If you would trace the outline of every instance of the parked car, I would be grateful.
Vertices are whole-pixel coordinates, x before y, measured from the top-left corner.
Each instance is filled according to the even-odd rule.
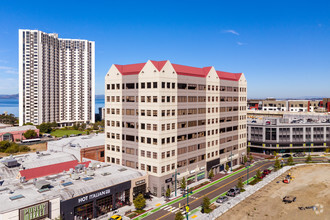
[[[257,121],[256,120],[252,120],[251,123],[257,123]]]
[[[68,137],[75,137],[77,135],[74,134],[72,134]]]
[[[230,199],[226,196],[221,196],[215,201],[218,203],[223,203],[229,200]]]
[[[259,179],[263,179],[265,176],[266,178],[266,174],[264,173],[262,173],[260,177],[259,178]]]
[[[240,193],[240,190],[236,187],[231,188],[229,191],[228,191],[226,195],[229,196],[235,197],[236,195]]]
[[[293,154],[293,157],[304,157],[306,154],[302,152],[298,152],[298,153]]]
[[[263,174],[267,175],[271,173],[271,170],[267,169],[266,168],[263,172]]]
[[[111,216],[112,217],[108,220],[122,220],[122,217],[119,215],[115,215]]]
[[[286,154],[282,155],[282,158],[288,158],[292,155],[290,154]]]

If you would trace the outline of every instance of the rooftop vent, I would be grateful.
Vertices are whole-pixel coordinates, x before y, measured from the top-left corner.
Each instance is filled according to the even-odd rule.
[[[74,180],[76,180],[80,179],[79,175],[74,173],[74,174],[71,175],[71,178]]]
[[[122,172],[128,170],[125,168],[122,168],[118,169],[118,171]]]
[[[35,185],[38,190],[50,189],[48,188],[50,188],[50,183],[48,181],[44,180],[40,180],[36,182]]]
[[[83,164],[79,164],[75,166],[75,171],[78,172],[82,171],[85,167],[85,165]]]
[[[19,164],[17,160],[15,159],[10,158],[2,162],[6,165],[4,166],[7,166],[9,168],[19,166]]]
[[[87,170],[86,174],[89,176],[94,176],[95,174],[93,170]]]
[[[103,176],[107,176],[112,174],[109,172],[105,172],[100,174]]]

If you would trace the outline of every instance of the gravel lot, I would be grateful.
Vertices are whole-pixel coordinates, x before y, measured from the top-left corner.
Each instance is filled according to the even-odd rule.
[[[296,167],[285,173],[269,184],[221,216],[216,220],[234,220],[238,219],[242,220],[247,219],[295,219],[299,220],[310,219],[330,219],[330,165],[311,164],[303,166]],[[282,202],[282,198],[287,195],[297,196],[296,202],[289,204],[285,204]],[[283,177],[290,172],[294,179],[290,184],[282,183]],[[316,210],[311,209],[299,210],[298,207],[305,207],[308,206],[317,206]],[[280,181],[280,183],[275,182]]]

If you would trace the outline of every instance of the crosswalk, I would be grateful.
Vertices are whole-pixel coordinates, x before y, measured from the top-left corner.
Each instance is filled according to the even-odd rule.
[[[186,213],[183,209],[185,208],[183,206],[181,209],[177,207],[174,207],[167,205],[164,206],[159,209],[174,213],[176,213],[180,211],[184,216]]]

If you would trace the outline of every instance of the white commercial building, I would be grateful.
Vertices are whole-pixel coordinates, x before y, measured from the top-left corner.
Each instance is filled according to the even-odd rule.
[[[235,74],[216,70],[212,67],[199,68],[175,64],[168,61],[149,61],[144,63],[125,65],[112,65],[105,78],[106,89],[105,94],[106,98],[105,127],[106,136],[105,141],[106,147],[105,151],[106,161],[113,164],[119,164],[146,171],[150,174],[149,179],[150,191],[157,196],[164,195],[167,188],[175,189],[175,179],[173,175],[176,170],[180,173],[178,180],[185,177],[188,184],[205,178],[212,169],[215,174],[221,171],[227,166],[238,166],[243,160],[246,149],[246,94],[247,83],[243,73]]]
[[[56,122],[65,126],[70,125],[74,122],[84,122],[86,123],[95,121],[95,44],[93,41],[74,39],[66,39],[58,38],[58,34],[53,33],[49,34],[38,30],[25,30],[19,29],[19,124],[32,123],[36,125],[46,122]]]

